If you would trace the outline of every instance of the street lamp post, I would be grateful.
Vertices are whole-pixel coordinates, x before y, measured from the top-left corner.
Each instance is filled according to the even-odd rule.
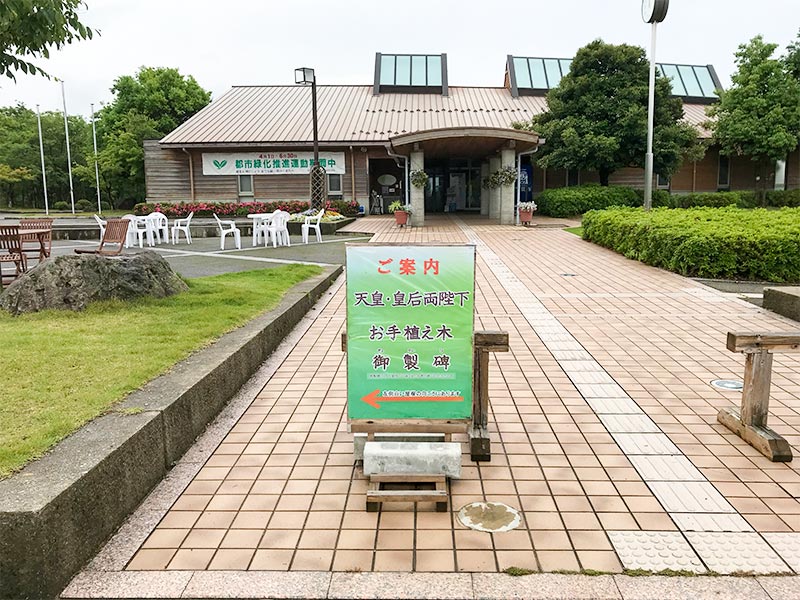
[[[324,205],[326,198],[326,173],[324,167],[320,166],[319,157],[318,124],[317,114],[316,81],[314,69],[305,67],[295,69],[295,83],[302,85],[311,85],[312,97],[313,154],[313,159],[310,174],[310,207],[315,210],[319,209]]]
[[[655,59],[657,24],[663,21],[666,16],[669,5],[669,0],[643,0],[641,9],[643,21],[651,24],[651,41],[648,102],[647,137],[647,145],[645,161],[644,208],[649,211],[652,206],[653,160],[654,99],[655,91]]]
[[[97,145],[95,121],[94,105],[90,104],[91,111],[93,139],[94,159],[96,182],[97,203],[98,207],[98,214],[102,214],[101,199],[100,190],[99,173],[98,158]]]

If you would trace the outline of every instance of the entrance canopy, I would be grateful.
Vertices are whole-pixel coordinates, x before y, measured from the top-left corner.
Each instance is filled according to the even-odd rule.
[[[525,152],[540,145],[540,139],[537,133],[507,128],[479,127],[452,127],[448,128],[432,129],[397,135],[389,138],[393,151],[398,154],[407,155],[416,150],[422,150],[427,158],[435,158],[458,157],[480,159],[494,154],[502,149],[509,148],[509,142],[513,142],[512,147],[518,152]]]

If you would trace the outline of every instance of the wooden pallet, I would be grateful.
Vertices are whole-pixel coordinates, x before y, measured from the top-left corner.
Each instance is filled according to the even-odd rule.
[[[435,502],[437,512],[446,512],[448,504],[448,495],[446,475],[407,474],[403,473],[384,473],[371,475],[366,495],[366,511],[371,512],[378,512],[379,504],[387,502]],[[420,489],[421,485],[428,486],[434,486],[430,489]],[[393,489],[384,489],[384,485],[389,485]]]

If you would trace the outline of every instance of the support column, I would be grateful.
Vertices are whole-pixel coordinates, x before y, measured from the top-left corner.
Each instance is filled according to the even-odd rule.
[[[501,188],[493,188],[489,190],[489,217],[493,220],[500,220],[500,204]],[[491,157],[489,163],[489,174],[490,174],[500,169],[501,165],[501,157]]]
[[[514,225],[516,221],[515,214],[515,187],[513,183],[512,185],[504,185],[499,188],[500,194],[499,220],[501,225]],[[509,167],[516,170],[516,149],[503,149],[501,152],[501,168]]]
[[[483,181],[489,174],[489,165],[488,161],[481,162],[480,176],[481,188],[480,195],[481,203],[480,214],[485,216],[489,214],[489,203],[490,201],[489,190],[483,186]]]
[[[418,188],[412,184],[410,187],[410,202],[412,212],[410,216],[410,222],[411,226],[418,227],[424,226],[425,214],[425,209],[424,188]],[[420,170],[424,170],[424,153],[421,149],[410,152],[410,171]]]

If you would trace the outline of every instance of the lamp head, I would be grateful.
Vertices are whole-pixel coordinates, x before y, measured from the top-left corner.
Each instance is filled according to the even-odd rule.
[[[298,84],[305,84],[305,85],[314,83],[315,77],[314,69],[304,67],[295,69],[295,83]]]

